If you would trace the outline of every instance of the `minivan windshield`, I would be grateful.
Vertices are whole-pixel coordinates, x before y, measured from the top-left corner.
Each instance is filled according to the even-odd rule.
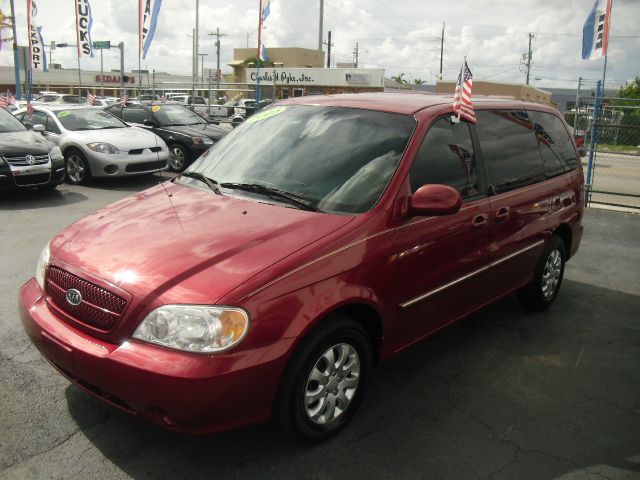
[[[0,133],[14,132],[27,130],[26,127],[13,115],[0,107]]]
[[[220,187],[261,194],[266,188],[294,197],[314,210],[338,213],[361,213],[371,209],[381,196],[395,172],[416,124],[415,119],[404,115],[350,108],[298,105],[270,107],[254,115],[215,145],[188,169],[216,182]],[[191,179],[185,178],[183,182],[192,183]]]

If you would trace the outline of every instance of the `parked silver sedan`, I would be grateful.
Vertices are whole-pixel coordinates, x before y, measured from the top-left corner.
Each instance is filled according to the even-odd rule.
[[[169,151],[164,141],[152,132],[138,127],[131,127],[116,117],[99,108],[62,106],[34,106],[32,117],[27,116],[25,108],[17,111],[13,114],[27,126],[44,125],[44,136],[59,146],[64,155],[67,181],[74,184],[88,184],[93,177],[109,177],[148,174],[167,169]]]

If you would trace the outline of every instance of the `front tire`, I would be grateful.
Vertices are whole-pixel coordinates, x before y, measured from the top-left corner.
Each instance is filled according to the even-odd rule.
[[[563,277],[566,256],[564,243],[560,237],[553,235],[549,240],[540,258],[536,267],[534,280],[529,284],[518,291],[518,297],[522,304],[529,309],[536,311],[540,311],[549,307],[554,301],[557,295],[561,285]]]
[[[92,179],[90,168],[85,156],[79,150],[71,150],[65,153],[65,164],[66,180],[70,183],[76,185],[86,185],[90,183]]]
[[[359,406],[368,385],[372,363],[372,352],[371,341],[364,329],[355,321],[345,315],[334,315],[329,318],[317,329],[311,332],[309,337],[305,338],[292,357],[285,372],[274,410],[276,419],[286,436],[292,439],[313,443],[328,439],[346,426]]]
[[[170,144],[169,149],[170,155],[168,163],[169,167],[169,170],[176,172],[181,172],[187,167],[187,162],[188,154],[186,150],[182,145],[178,144]]]

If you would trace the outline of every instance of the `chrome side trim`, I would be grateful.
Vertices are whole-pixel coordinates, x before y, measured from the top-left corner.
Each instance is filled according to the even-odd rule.
[[[535,243],[515,252],[500,259],[490,263],[490,267],[494,267],[504,262],[509,260],[514,257],[530,250],[545,243],[543,239]]]
[[[481,268],[437,288],[405,302],[399,305],[400,309],[405,309],[438,293],[444,290],[473,277],[505,262],[540,245],[544,244],[544,240],[539,241],[489,264],[489,265]]]
[[[464,281],[488,270],[489,270],[490,266],[485,266],[453,281],[441,286],[437,288],[405,302],[399,305],[400,309],[405,309],[436,294],[444,290]]]

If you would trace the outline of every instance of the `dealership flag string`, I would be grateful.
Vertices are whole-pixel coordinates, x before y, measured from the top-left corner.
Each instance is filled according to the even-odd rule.
[[[473,106],[471,99],[472,87],[472,74],[465,60],[461,68],[455,90],[453,101],[453,110],[457,115],[457,117],[452,117],[458,121],[462,118],[466,119],[476,124],[477,121]]]

